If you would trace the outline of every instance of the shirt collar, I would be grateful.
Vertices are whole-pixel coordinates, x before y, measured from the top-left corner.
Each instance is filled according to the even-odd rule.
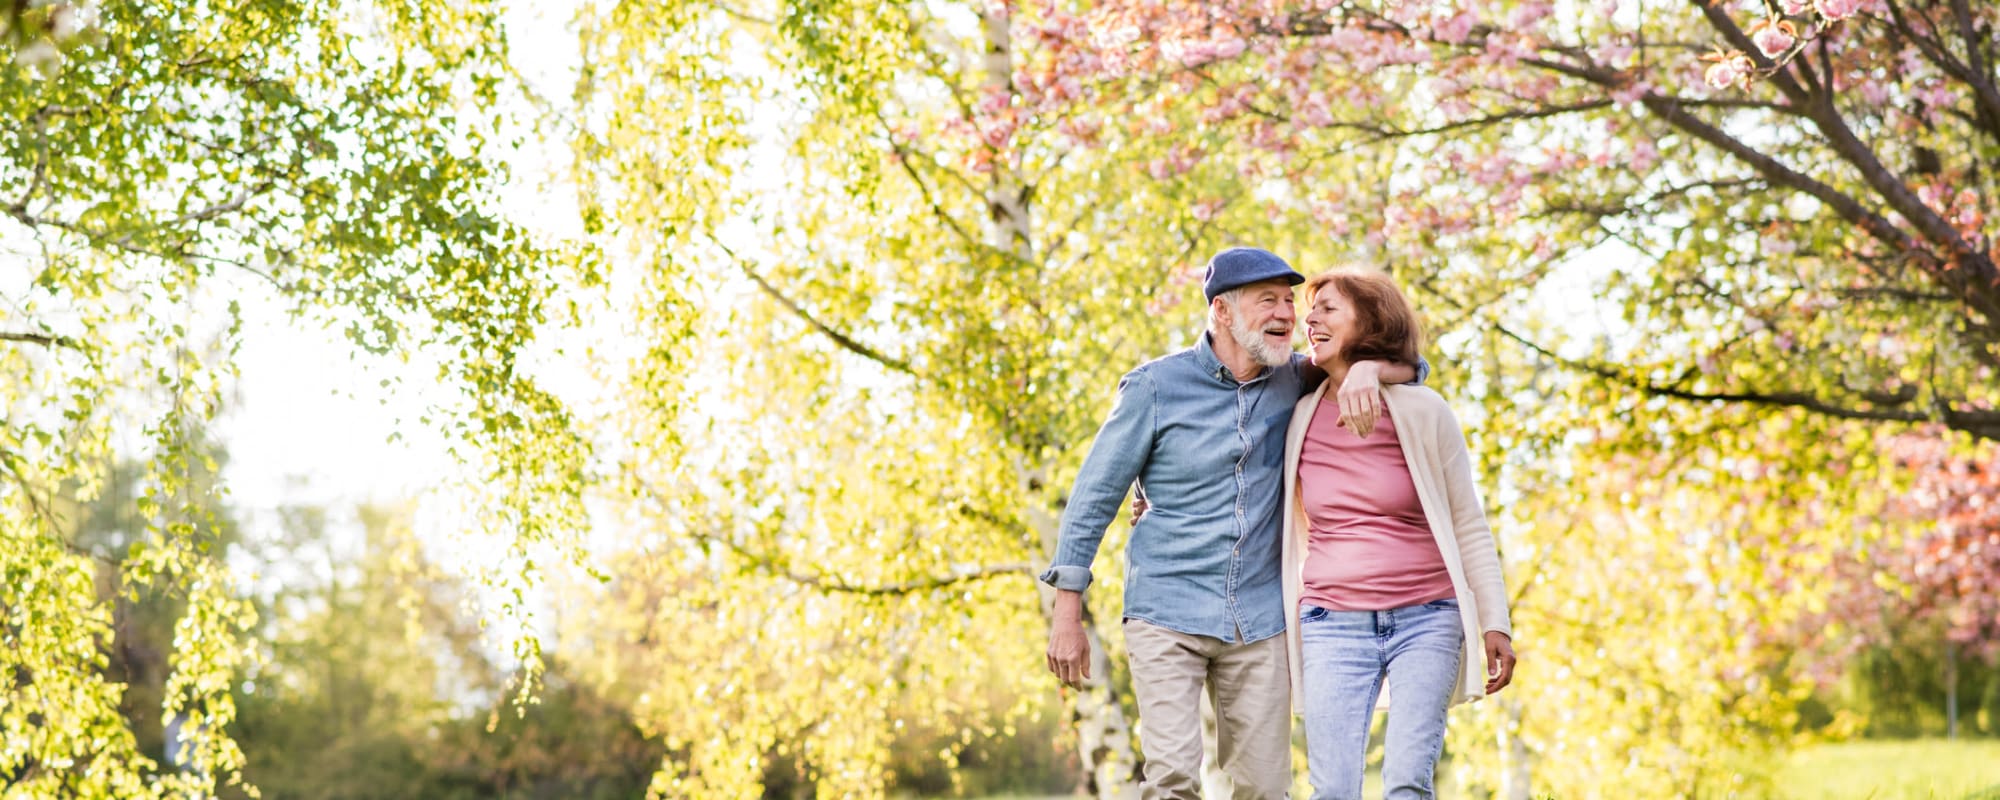
[[[1269,367],[1261,367],[1257,375],[1246,381],[1237,381],[1231,370],[1215,354],[1212,343],[1212,332],[1203,330],[1195,349],[1197,362],[1203,373],[1228,385],[1233,385],[1254,383],[1269,376],[1273,370]]]

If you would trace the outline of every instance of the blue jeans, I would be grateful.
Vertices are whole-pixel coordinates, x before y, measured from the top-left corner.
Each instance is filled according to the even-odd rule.
[[[1385,799],[1434,798],[1434,769],[1441,752],[1448,707],[1461,664],[1464,636],[1457,600],[1447,599],[1384,611],[1333,611],[1306,604],[1300,607],[1305,729],[1313,800],[1361,800],[1368,739],[1374,710],[1385,679],[1391,694],[1382,775]]]

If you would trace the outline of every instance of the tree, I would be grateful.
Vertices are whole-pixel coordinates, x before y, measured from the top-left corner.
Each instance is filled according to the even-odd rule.
[[[1842,637],[1830,572],[1856,543],[1883,540],[1879,517],[1900,481],[1894,461],[1865,455],[1891,438],[1873,426],[1792,409],[1774,413],[1751,406],[1712,411],[1669,406],[1662,414],[1641,416],[1661,429],[1690,428],[1698,417],[1716,413],[1719,430],[1636,445],[1617,421],[1576,431],[1569,455],[1532,465],[1507,464],[1496,526],[1505,532],[1518,648],[1525,667],[1507,693],[1472,706],[1455,719],[1448,743],[1463,786],[1491,789],[1501,796],[1620,794],[1695,797],[1756,795],[1767,789],[1776,756],[1800,740],[1801,706],[1821,683],[1821,644]],[[1641,398],[1595,397],[1583,390],[1549,403],[1647,403]],[[1844,716],[1816,735],[1839,736],[1853,727]],[[1803,437],[1826,443],[1814,449],[1789,446]]]
[[[1571,525],[1647,514],[1644,547],[1686,559],[1700,579],[1663,583],[1663,602],[1726,601],[1699,639],[1746,650],[1695,685],[1666,677],[1662,696],[1708,698],[1661,725],[1689,731],[1742,705],[1755,713],[1711,736],[1670,737],[1683,756],[1629,784],[1697,791],[1719,775],[1704,757],[1781,746],[1802,668],[1774,654],[1776,632],[1808,609],[1819,587],[1792,585],[1769,613],[1748,603],[1749,579],[1774,580],[1825,557],[1829,526],[1863,517],[1882,481],[1869,422],[1931,420],[1992,437],[1993,312],[1979,154],[1991,152],[1991,133],[1929,100],[1939,84],[1978,93],[1984,73],[1961,77],[1923,51],[1879,87],[1898,103],[1854,104],[1825,77],[1865,69],[1878,38],[1908,35],[1850,20],[1823,31],[1764,79],[1719,95],[1700,85],[1708,39],[1751,36],[1715,7],[1631,8],[1558,18],[1538,2],[1443,8],[1410,4],[1107,3],[1093,6],[682,2],[593,6],[585,12],[579,163],[592,225],[623,240],[647,270],[631,313],[654,346],[630,364],[621,463],[641,544],[623,565],[654,585],[714,587],[652,600],[678,612],[624,627],[642,649],[704,641],[716,654],[693,664],[641,653],[655,720],[676,719],[666,698],[726,688],[729,709],[675,729],[661,792],[742,790],[781,741],[809,749],[809,778],[828,791],[877,791],[887,704],[901,675],[937,679],[959,649],[1023,667],[1023,682],[1040,684],[1025,577],[1043,562],[1066,485],[1117,372],[1183,342],[1199,325],[1190,287],[1208,251],[1242,241],[1272,246],[1309,271],[1343,258],[1389,265],[1416,290],[1440,337],[1441,388],[1484,409],[1470,415],[1519,580],[1620,587],[1606,560],[1555,555]],[[1094,790],[1112,793],[1130,774],[1118,676],[1077,698],[1078,743]],[[1947,208],[1880,182],[1886,139],[1855,150],[1852,133],[1901,127],[1949,158],[1925,178],[1975,189]],[[1615,320],[1600,334],[1552,325],[1535,312],[1590,291]],[[810,663],[841,690],[803,696],[760,663]],[[1593,624],[1549,611],[1523,632],[1582,647]],[[1563,729],[1514,705],[1510,725],[1544,757]],[[1652,700],[1622,687],[1588,695],[1597,726]],[[1687,555],[1690,527],[1728,538],[1741,523],[1762,543]],[[1688,463],[1731,475],[1739,464],[1776,464],[1716,489],[1665,467]],[[1717,705],[1705,686],[1763,672],[1774,687]],[[1555,513],[1529,490],[1588,500],[1599,519]],[[1115,596],[1123,576],[1100,561],[1100,592]],[[768,610],[773,602],[810,620],[803,632]],[[1556,587],[1538,597],[1556,610],[1578,598]],[[1635,622],[1661,610],[1643,604],[1615,612]],[[1804,502],[1808,485],[1834,494],[1824,507]],[[1670,519],[1648,503],[1697,506]]]
[[[300,506],[281,509],[282,522],[249,548],[260,573],[274,578],[256,591],[260,621],[256,639],[265,656],[233,691],[241,711],[237,726],[246,754],[246,779],[266,796],[296,798],[422,797],[629,798],[641,790],[660,757],[618,706],[578,684],[564,664],[554,663],[532,706],[517,709],[507,688],[520,669],[508,663],[473,611],[477,584],[437,563],[412,527],[413,503],[352,509]]]
[[[1033,576],[1047,561],[1070,480],[1124,370],[1193,340],[1204,319],[1194,283],[1210,252],[1248,241],[1303,255],[1319,249],[1246,205],[1226,214],[1205,198],[1251,193],[1255,183],[1221,169],[1161,182],[1146,167],[1179,149],[1146,142],[1115,154],[1081,145],[1098,134],[1065,120],[1017,115],[1018,74],[1047,55],[1037,35],[1044,13],[1034,6],[784,2],[753,4],[611,3],[585,10],[578,161],[590,217],[629,247],[646,272],[632,306],[637,331],[655,346],[631,363],[617,440],[632,443],[618,463],[630,492],[634,548],[615,568],[645,576],[640,585],[702,587],[655,597],[670,612],[617,627],[645,649],[622,674],[649,676],[645,717],[675,755],[656,793],[748,792],[773,748],[791,748],[824,793],[880,793],[887,737],[903,714],[959,718],[942,684],[969,678],[968,657],[1003,665],[1021,691],[1055,692],[1043,664],[1045,620]],[[1085,783],[1106,794],[1130,783],[1136,765],[1116,627],[1124,525],[1107,538],[1092,599],[1096,680],[1070,706]],[[802,674],[828,681],[819,692],[791,681]],[[1005,713],[967,725],[1006,727]]]
[[[1298,7],[1256,2],[1095,4],[1087,12],[1049,11],[1053,56],[1020,76],[1022,114],[1199,140],[1171,170],[1213,160],[1267,180],[1269,189],[1239,200],[1301,215],[1424,289],[1421,305],[1478,319],[1552,364],[1650,397],[1800,408],[1848,419],[1938,423],[1987,439],[2000,438],[1994,374],[2000,366],[2000,274],[1993,259],[2000,124],[1995,8],[1988,4],[1895,0],[1627,5],[1608,0],[1562,14],[1539,0],[1473,3],[1330,2]],[[1533,319],[1552,299],[1618,319],[1608,340],[1593,342]],[[1720,65],[1698,58],[1713,47],[1724,51]]]
[[[1827,668],[1821,679],[1831,683],[1834,664],[1874,665],[1898,678],[1908,669],[1936,668],[1938,674],[1894,681],[1898,686],[1862,686],[1862,690],[1890,701],[1910,701],[1916,693],[1941,689],[1946,734],[1958,735],[1960,669],[1968,659],[1992,667],[2000,664],[2000,602],[1989,589],[2000,579],[2000,488],[2000,463],[1990,442],[1968,442],[1952,432],[1930,429],[1903,434],[1886,442],[1890,455],[1909,483],[1881,511],[1886,536],[1842,549],[1827,611],[1807,624],[1827,630],[1826,637],[1810,637]],[[1925,651],[1918,656],[1903,652],[1913,648]]]
[[[464,403],[435,413],[495,491],[490,522],[522,543],[549,540],[574,525],[585,448],[574,437],[566,410],[538,386],[519,358],[549,316],[553,278],[588,284],[596,273],[585,249],[547,246],[492,211],[501,173],[493,159],[508,77],[494,3],[319,4],[248,0],[207,6],[123,2],[14,4],[6,12],[0,87],[0,239],[8,243],[0,320],[0,567],[10,576],[0,596],[8,620],[0,659],[0,783],[25,796],[137,797],[210,792],[239,778],[242,756],[228,734],[234,711],[230,690],[247,662],[241,634],[253,621],[216,546],[224,526],[206,513],[189,479],[206,464],[190,433],[214,416],[230,379],[244,304],[275,304],[299,319],[344,330],[361,352],[438,362],[440,382],[463,390]],[[111,606],[93,590],[93,555],[62,536],[59,487],[79,486],[72,499],[87,503],[103,489],[93,471],[116,456],[148,463],[134,507],[145,530],[119,564],[118,592],[164,591],[182,599],[161,715],[187,719],[187,770],[167,773],[140,751],[119,707],[123,688],[103,672],[116,637]]]
[[[1882,561],[1906,596],[1908,613],[1918,618],[1937,617],[1945,624],[1948,640],[1989,663],[2000,658],[2000,599],[1990,589],[2000,581],[2000,481],[2000,451],[1988,444],[1966,450],[1952,436],[1912,434],[1898,439],[1895,456],[1915,477],[1911,489],[1890,509],[1892,514],[1912,527],[1912,535],[1901,552],[1885,553]]]
[[[1759,649],[1826,601],[1831,586],[1800,586],[1791,576],[1886,535],[1871,516],[1892,482],[1873,452],[1901,423],[1932,422],[1985,439],[1999,438],[1995,372],[2000,363],[2000,277],[1992,258],[1995,153],[2000,153],[1992,7],[1951,2],[1595,4],[1558,14],[1553,4],[1509,1],[1450,5],[1391,2],[1096,3],[1086,11],[1051,4],[1041,31],[1051,55],[1019,77],[1021,114],[1104,130],[1099,146],[1122,151],[1138,142],[1186,141],[1179,158],[1158,162],[1160,175],[1219,166],[1262,181],[1261,191],[1228,199],[1340,242],[1348,257],[1392,269],[1414,291],[1439,335],[1442,389],[1478,407],[1471,415],[1512,572],[1510,585],[1548,580],[1522,612],[1524,643],[1547,641],[1562,659],[1603,634],[1593,619],[1548,610],[1599,599],[1566,586],[1630,586],[1632,562],[1569,558],[1578,525],[1599,525],[1548,503],[1555,497],[1633,516],[1645,549],[1677,555],[1719,535],[1753,564],[1758,588],[1781,586],[1770,612],[1729,601],[1710,623],[1765,632],[1746,638],[1698,626],[1675,637]],[[1607,720],[1629,711],[1670,726],[1703,718],[1641,692],[1580,693],[1544,707],[1542,687],[1523,681],[1525,713],[1493,723],[1537,750],[1536,788],[1571,786],[1574,752],[1548,757],[1569,734],[1539,718],[1551,708],[1610,715],[1573,730],[1598,742],[1628,741]],[[1766,676],[1768,692],[1727,741],[1666,737],[1689,759],[1779,746],[1810,665],[1795,660],[1706,662]],[[1676,756],[1630,785],[1697,794],[1717,775]],[[1628,599],[1628,620],[1670,617],[1682,592],[1727,596],[1744,584],[1693,585]],[[1793,480],[1747,492],[1695,476],[1776,462]],[[1584,666],[1602,670],[1606,656],[1591,647]]]

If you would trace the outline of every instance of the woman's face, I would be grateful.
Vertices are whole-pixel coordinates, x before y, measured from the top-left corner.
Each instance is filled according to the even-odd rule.
[[[1313,297],[1306,319],[1307,336],[1313,363],[1324,366],[1334,362],[1354,327],[1355,318],[1351,303],[1330,283]]]

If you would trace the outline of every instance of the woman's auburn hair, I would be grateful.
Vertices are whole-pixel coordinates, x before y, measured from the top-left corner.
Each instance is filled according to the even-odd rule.
[[[1369,360],[1382,360],[1413,365],[1417,363],[1423,340],[1422,324],[1408,298],[1390,275],[1377,270],[1347,267],[1324,272],[1311,278],[1307,284],[1308,303],[1315,303],[1320,293],[1330,287],[1349,300],[1354,313],[1353,334],[1341,348],[1340,357],[1347,365]]]

